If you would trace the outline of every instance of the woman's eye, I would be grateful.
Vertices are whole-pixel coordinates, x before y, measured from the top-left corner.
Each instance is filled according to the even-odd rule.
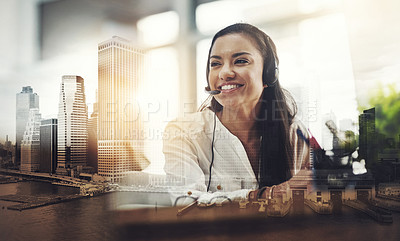
[[[213,62],[209,65],[212,67],[214,67],[220,65],[220,63],[218,62]]]
[[[249,63],[249,61],[245,59],[239,59],[235,61],[235,64],[244,64]]]

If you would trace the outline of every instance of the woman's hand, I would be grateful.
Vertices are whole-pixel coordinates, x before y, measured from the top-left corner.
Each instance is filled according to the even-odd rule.
[[[263,187],[263,188],[255,190],[251,190],[248,195],[248,200],[251,201],[258,201],[259,199],[266,200],[274,200],[276,201],[281,200],[285,197],[290,193],[289,181],[284,182],[284,183],[277,185]]]

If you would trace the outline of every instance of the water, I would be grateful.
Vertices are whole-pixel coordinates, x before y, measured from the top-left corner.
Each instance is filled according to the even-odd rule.
[[[144,193],[108,193],[103,195],[75,200],[21,211],[7,210],[6,207],[17,203],[0,200],[0,240],[33,240],[97,240],[114,240],[115,235],[115,227],[112,221],[113,210],[119,209],[125,207],[133,207],[126,204],[132,203],[141,204],[151,203],[148,199],[148,195]],[[0,184],[0,195],[27,195],[44,196],[78,194],[80,189],[62,186],[58,186],[43,182],[24,182],[5,184]],[[166,200],[165,194],[160,193],[151,195],[156,200]],[[170,201],[163,201],[166,206]],[[158,206],[164,203],[158,202]]]
[[[113,210],[123,207],[130,203],[151,203],[158,199],[158,205],[167,204],[165,194],[151,194],[151,199],[147,193],[109,193],[97,197],[87,198],[21,211],[7,210],[5,207],[16,203],[0,201],[0,241],[27,240],[101,240],[115,240],[117,230],[113,222]],[[393,213],[393,224],[384,224],[378,223],[364,214],[345,207],[342,214],[336,215],[317,215],[305,207],[306,216],[299,218],[291,218],[271,219],[266,227],[256,232],[236,232],[232,235],[215,232],[203,232],[186,238],[190,240],[319,240],[400,240],[400,213]],[[79,193],[78,189],[61,186],[55,186],[48,183],[38,182],[19,182],[21,183],[0,184],[0,195],[16,194],[27,195],[54,195]],[[150,233],[146,237],[139,235],[144,240],[153,237],[153,240],[161,238]],[[168,232],[162,238],[166,240],[176,240],[177,236],[169,237]],[[131,241],[137,237],[133,234]]]
[[[0,240],[107,240],[111,230],[107,222],[109,214],[105,208],[110,197],[105,195],[88,199],[82,199],[31,209],[20,211],[8,210],[4,208],[0,209]],[[54,195],[79,193],[79,189],[52,185],[48,183],[32,182],[22,182],[20,183],[4,184],[0,185],[0,191],[1,195],[15,194],[36,195],[42,196],[47,195]],[[15,203],[11,202],[0,201],[0,207],[7,206]]]

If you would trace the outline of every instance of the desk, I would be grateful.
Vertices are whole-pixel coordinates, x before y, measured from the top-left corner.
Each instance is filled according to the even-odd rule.
[[[282,218],[276,217],[267,217],[265,213],[258,212],[258,206],[240,210],[238,203],[233,203],[218,207],[206,208],[194,207],[184,215],[177,216],[178,209],[182,207],[143,208],[145,209],[123,210],[115,211],[113,216],[118,240],[163,240],[167,241],[174,240],[230,240],[238,241],[269,240],[357,240],[399,240],[400,232],[397,225],[400,221],[400,214],[395,214],[393,224],[385,225],[378,223],[367,216],[344,206],[342,214],[330,215],[318,215],[306,206],[302,214],[297,214],[290,212],[288,216]]]

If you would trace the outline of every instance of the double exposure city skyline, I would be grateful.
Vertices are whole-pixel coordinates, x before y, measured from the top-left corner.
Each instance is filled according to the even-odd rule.
[[[144,153],[144,138],[131,133],[141,133],[143,129],[143,119],[138,102],[141,81],[143,81],[145,66],[145,51],[134,47],[130,41],[114,35],[110,40],[99,43],[98,52],[99,78],[96,93],[98,97],[91,114],[88,115],[88,108],[86,103],[85,80],[79,75],[63,75],[61,79],[59,99],[58,117],[53,124],[56,128],[55,137],[57,150],[55,160],[48,160],[49,164],[41,164],[41,148],[40,144],[50,137],[48,135],[40,136],[42,127],[39,106],[39,95],[34,93],[31,86],[22,87],[22,92],[17,94],[17,141],[16,155],[13,160],[14,166],[21,166],[21,170],[29,172],[36,171],[43,172],[45,168],[39,166],[55,166],[45,172],[55,173],[74,177],[82,173],[97,173],[112,182],[119,182],[130,171],[141,171],[150,164]]]
[[[122,179],[114,177],[116,172],[114,168],[119,169],[123,172],[135,170],[143,170],[151,162],[145,154],[159,152],[153,160],[158,158],[155,163],[157,173],[162,173],[162,158],[160,145],[145,145],[143,140],[151,140],[160,143],[163,137],[163,126],[151,126],[154,119],[165,124],[177,116],[173,109],[178,107],[167,101],[163,103],[162,100],[148,96],[144,97],[144,93],[148,92],[146,84],[149,68],[145,65],[151,65],[146,55],[147,50],[138,48],[129,40],[114,35],[109,39],[98,44],[98,76],[96,89],[85,89],[85,78],[79,75],[61,75],[61,83],[69,77],[81,79],[80,91],[83,97],[80,109],[84,110],[86,121],[74,126],[82,126],[85,122],[85,129],[91,125],[91,130],[87,129],[87,133],[91,131],[95,134],[96,142],[91,145],[95,147],[95,153],[100,158],[88,162],[92,162],[90,166],[103,175],[111,175],[111,180],[116,181]],[[303,103],[299,102],[300,106],[306,106],[305,113],[300,109],[299,117],[307,124],[315,122],[322,115],[323,127],[327,121],[331,121],[339,132],[340,138],[344,139],[344,131],[350,131],[358,135],[358,120],[349,118],[338,120],[334,112],[323,114],[319,113],[318,102],[314,101]],[[22,96],[27,91],[31,103],[25,109],[36,108],[39,113],[39,93],[33,93],[32,86],[25,86],[17,96]],[[331,150],[333,146],[332,141],[333,136],[329,128],[325,128],[317,141],[327,150]],[[128,162],[124,164],[124,161],[118,160],[118,154],[114,162],[110,158],[110,153],[120,153]],[[63,117],[62,110],[63,96],[61,88],[58,117]],[[96,99],[93,103],[86,101],[87,93],[95,93]],[[71,165],[75,166],[86,166],[86,160],[94,157],[85,155],[80,161],[82,165]],[[17,125],[18,141],[22,138],[20,129],[26,129],[26,126],[21,127],[21,123]],[[199,105],[196,101],[188,100],[180,105]],[[119,143],[120,147],[113,150],[111,142]],[[126,164],[135,160],[139,163],[134,167]],[[20,163],[19,152],[16,152],[16,163]],[[65,147],[58,150],[59,153],[66,153]],[[17,123],[21,122],[21,116],[17,113]],[[86,133],[85,149],[89,147]],[[112,172],[107,171],[111,165],[115,165]],[[58,159],[57,166],[61,163],[66,163]],[[191,112],[190,110],[186,113],[183,107],[183,115]],[[60,118],[57,123],[60,129]],[[134,155],[132,151],[140,153]],[[122,148],[127,150],[121,152]],[[311,129],[313,133],[315,129]]]
[[[255,0],[162,0],[23,0],[0,0],[0,27],[2,31],[0,63],[0,240],[193,240],[302,240],[398,240],[400,217],[400,81],[400,33],[396,24],[400,19],[400,2],[396,0],[291,0],[277,1]],[[213,121],[205,122],[205,129],[198,132],[196,118],[199,107],[210,95],[204,91],[209,82],[205,72],[212,39],[219,30],[236,23],[247,23],[255,26],[270,37],[276,47],[275,65],[278,69],[280,86],[292,95],[299,110],[294,118],[305,126],[292,133],[289,142],[303,145],[305,152],[288,153],[288,160],[303,156],[305,167],[293,165],[294,172],[283,183],[263,185],[261,173],[274,158],[264,150],[279,151],[273,144],[263,145],[271,135],[264,133],[248,145],[215,115]],[[181,125],[183,131],[172,133],[166,128]],[[262,154],[254,156],[251,147]],[[204,140],[204,145],[194,145]]]

